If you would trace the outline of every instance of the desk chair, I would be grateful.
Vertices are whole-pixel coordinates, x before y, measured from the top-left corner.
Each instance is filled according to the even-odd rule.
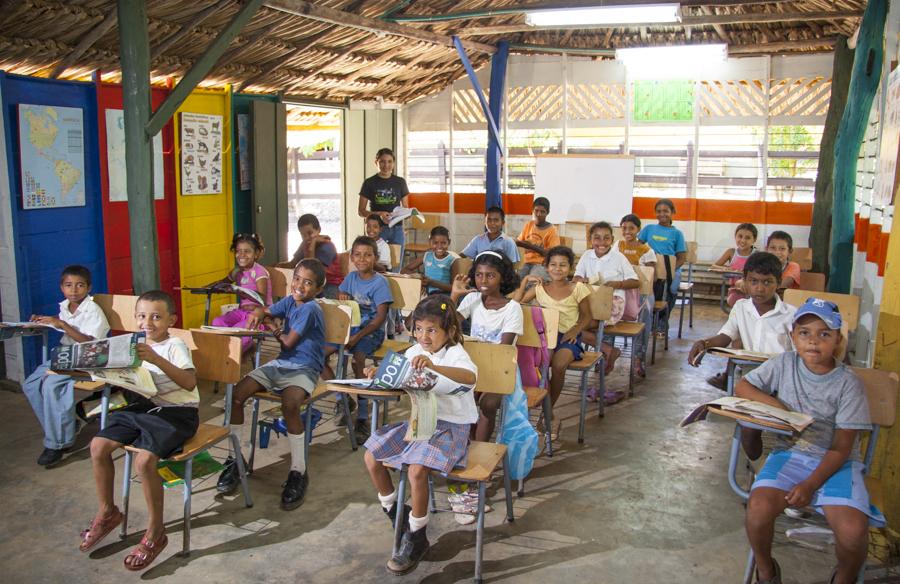
[[[514,521],[508,454],[506,445],[497,443],[470,441],[466,467],[447,474],[447,480],[477,484],[479,496],[476,525],[476,553],[474,581],[478,584],[482,582],[483,545],[486,486],[496,468],[502,464],[507,513],[506,520],[510,523]],[[515,346],[467,341],[464,346],[479,370],[475,391],[505,395],[513,393],[516,381],[517,367],[516,361],[517,351]],[[397,491],[400,504],[406,500],[407,464],[401,468]],[[403,513],[397,513],[393,552],[397,552],[402,534],[403,524]],[[450,511],[436,508],[434,492],[430,487],[430,509],[432,513]],[[501,420],[503,416],[503,406],[501,405]]]
[[[798,263],[802,271],[808,271],[812,269],[812,249],[807,247],[794,247],[791,253],[791,260]]]
[[[183,542],[181,555],[186,556],[190,554],[190,535],[193,458],[226,439],[230,440],[239,472],[246,507],[252,507],[253,503],[247,481],[247,471],[244,467],[238,437],[231,433],[226,422],[224,426],[202,423],[193,437],[186,441],[181,452],[166,459],[172,461],[184,461],[185,471],[183,491]],[[239,374],[241,349],[239,338],[193,331],[169,328],[170,335],[183,339],[190,349],[198,379],[213,380],[223,380]],[[130,489],[132,480],[131,471],[133,458],[139,449],[126,445],[123,478],[123,519],[120,531],[120,538],[124,539],[127,535]]]
[[[855,295],[806,290],[791,289],[784,292],[784,302],[799,308],[808,299],[813,297],[834,302],[838,307],[842,317],[842,321],[847,324],[848,332],[854,332],[858,326],[860,310],[860,297]]]
[[[539,349],[546,348],[551,354],[556,347],[559,327],[559,314],[558,310],[523,305],[523,334],[516,339],[516,346]],[[522,385],[527,397],[528,409],[535,409],[541,406],[544,427],[545,441],[548,457],[552,457],[552,443],[551,439],[552,423],[552,407],[551,398],[548,387],[550,373],[550,364],[546,363],[541,366],[539,387]],[[532,311],[533,307],[539,309],[543,320],[543,331],[537,329]],[[541,336],[543,332],[543,342]]]
[[[678,295],[676,301],[679,305],[679,320],[678,339],[682,338],[682,334],[684,311],[684,305],[689,304],[689,328],[693,327],[694,288],[693,275],[693,266],[697,261],[697,242],[686,242],[687,251],[686,255],[687,275],[687,281],[682,280],[679,285]],[[683,272],[684,266],[681,267]]]
[[[429,213],[420,215],[425,221],[418,223],[414,221],[409,222],[413,226],[404,228],[406,235],[406,243],[404,247],[404,255],[402,259],[405,266],[406,255],[413,255],[422,254],[432,249],[428,240],[432,229],[440,225],[440,217],[436,214]],[[420,235],[425,238],[423,242],[419,241]],[[412,242],[409,241],[411,235]]]
[[[389,310],[394,311],[413,311],[421,298],[421,280],[417,278],[401,276],[394,274],[385,274],[391,291],[393,302]],[[379,349],[371,356],[375,360],[381,360],[391,350],[398,353],[402,353],[412,346],[412,342],[386,338]]]
[[[655,357],[657,341],[657,333],[661,324],[665,336],[664,351],[668,351],[669,321],[670,316],[668,308],[668,301],[672,293],[670,289],[676,270],[676,257],[656,254],[655,276],[656,284],[654,290],[662,289],[662,298],[657,298],[654,304],[653,320],[651,364],[655,364]]]
[[[465,258],[462,257],[455,259],[451,266],[451,285],[456,276],[460,274],[467,275],[470,271],[474,261],[472,258]]]
[[[826,278],[825,274],[804,271],[800,273],[799,281],[800,289],[815,292],[824,292],[826,285]]]
[[[274,266],[266,266],[266,270],[269,272],[272,291],[273,299],[281,299],[288,295],[293,278],[293,269],[276,265]]]
[[[645,334],[646,324],[640,321],[634,322],[622,321],[604,328],[604,335],[614,337],[613,342],[617,336],[623,338],[625,347],[631,339],[629,382],[629,397],[634,396],[634,360],[635,344],[638,338]],[[646,309],[645,304],[647,296],[652,296],[653,290],[653,278],[655,271],[652,267],[644,266],[634,266],[640,282],[640,291],[641,313]],[[611,294],[610,296],[610,312],[611,310]],[[644,347],[645,354],[648,347]],[[646,361],[645,355],[642,360]],[[602,310],[606,311],[605,306]]]

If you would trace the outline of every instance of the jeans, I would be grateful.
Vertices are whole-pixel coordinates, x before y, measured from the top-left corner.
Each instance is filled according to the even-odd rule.
[[[41,364],[26,380],[23,386],[23,390],[44,432],[43,444],[45,448],[57,450],[71,446],[75,442],[77,424],[75,410],[74,380],[66,375],[47,374],[49,367],[49,361]]]

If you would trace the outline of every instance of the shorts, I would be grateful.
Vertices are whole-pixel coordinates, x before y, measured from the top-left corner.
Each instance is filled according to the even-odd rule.
[[[554,350],[566,349],[570,350],[574,356],[574,360],[579,361],[582,357],[584,352],[581,343],[581,335],[579,334],[574,341],[571,341],[563,343],[562,339],[565,333],[562,332],[558,333],[556,349]]]
[[[351,354],[362,353],[370,357],[374,352],[378,350],[384,341],[385,337],[384,328],[380,328],[369,335],[360,339],[350,352]],[[363,327],[351,327],[350,333],[352,337],[356,333]],[[339,344],[331,343],[325,344],[335,348],[340,348]]]
[[[159,407],[149,400],[141,397],[135,402],[111,414],[107,426],[98,432],[95,436],[148,451],[162,459],[169,457],[181,451],[186,441],[193,437],[199,426],[198,408],[187,406],[173,406]]]
[[[869,503],[869,498],[864,482],[862,462],[847,460],[839,470],[835,472],[813,496],[812,505],[820,514],[823,506],[843,506],[855,508],[868,516],[872,527],[883,527],[886,521],[882,513]],[[795,486],[809,477],[821,463],[821,459],[790,450],[777,450],[769,455],[762,470],[758,474],[752,488],[765,487],[775,488],[788,492]]]
[[[307,394],[311,395],[316,387],[319,375],[312,368],[289,366],[272,361],[253,370],[247,376],[260,384],[266,390],[279,395],[285,388],[293,386],[302,388]]]

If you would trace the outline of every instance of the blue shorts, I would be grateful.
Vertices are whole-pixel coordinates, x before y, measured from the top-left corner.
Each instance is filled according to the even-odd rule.
[[[874,527],[883,527],[886,521],[882,513],[869,503],[869,497],[864,483],[862,462],[848,460],[839,470],[835,472],[813,496],[812,505],[821,514],[823,506],[845,506],[855,508],[868,516],[870,525]],[[821,459],[801,453],[788,450],[777,450],[770,454],[751,488],[766,487],[774,488],[788,492],[795,486],[809,477],[821,463]]]
[[[370,357],[382,344],[385,338],[385,333],[383,328],[379,328],[368,336],[362,338],[352,349],[350,353],[355,354],[360,352]],[[351,336],[357,333],[361,327],[351,327],[350,332]],[[331,343],[326,343],[326,345],[336,348],[340,348],[339,344]]]
[[[580,333],[572,343],[572,341],[563,343],[562,340],[564,333],[560,332],[558,334],[556,350],[563,349],[567,349],[571,351],[576,361],[581,359],[584,353],[581,343],[581,337]]]

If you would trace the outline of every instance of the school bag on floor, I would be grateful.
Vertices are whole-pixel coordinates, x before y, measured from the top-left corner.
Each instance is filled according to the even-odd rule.
[[[531,471],[534,459],[538,453],[539,439],[536,431],[529,420],[527,398],[523,388],[521,375],[517,372],[514,392],[504,396],[504,408],[503,423],[498,435],[498,441],[508,447],[509,468],[505,469],[513,480],[519,480],[525,478]]]

